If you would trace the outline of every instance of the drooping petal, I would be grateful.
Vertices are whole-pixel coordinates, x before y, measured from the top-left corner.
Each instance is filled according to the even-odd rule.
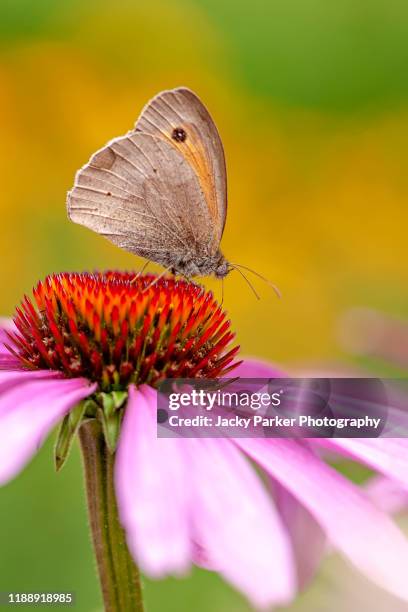
[[[363,572],[370,578],[399,597],[408,600],[408,582],[406,578],[406,568],[408,564],[408,542],[396,525],[369,500],[368,496],[330,467],[325,464],[303,445],[291,440],[242,439],[234,440],[237,444],[304,504],[325,530],[331,542],[341,551]]]
[[[193,563],[199,567],[212,571],[218,571],[219,569],[213,559],[209,559],[208,553],[201,545],[196,542],[193,542],[192,559]]]
[[[327,539],[325,533],[318,522],[304,505],[298,501],[296,497],[277,481],[272,478],[272,489],[278,510],[286,527],[291,539],[295,562],[297,570],[297,579],[299,589],[303,589],[310,581],[314,576],[327,550]]]
[[[15,388],[28,382],[37,380],[54,379],[61,379],[62,377],[60,372],[49,370],[26,370],[21,369],[17,370],[0,370],[0,393],[3,393],[11,388]],[[0,397],[0,404],[1,402],[1,395]]]
[[[21,370],[21,364],[17,358],[6,350],[2,353],[0,349],[0,371],[5,370]]]
[[[8,349],[5,345],[9,340],[7,335],[7,331],[12,331],[15,327],[12,319],[0,318],[0,370],[8,368],[12,369],[21,368],[21,365],[19,361]]]
[[[290,540],[270,497],[255,472],[244,457],[228,439],[190,439],[178,440],[185,445],[194,497],[193,516],[193,528],[195,537],[208,556],[209,564],[259,607],[288,603],[294,595],[296,582]]]
[[[390,513],[397,513],[408,509],[408,489],[400,486],[399,483],[394,480],[380,476],[375,476],[368,481],[365,485],[365,489],[375,505],[385,512]]]
[[[4,318],[5,317],[0,317],[0,354],[5,351],[7,351],[7,350],[4,345],[5,342],[7,342],[7,331],[11,331],[11,330],[15,329],[12,319]]]
[[[93,393],[97,385],[90,385],[86,379],[54,380],[44,378],[21,384],[1,394],[0,399],[0,485],[4,484],[18,473],[38,449],[48,433],[57,422],[74,406],[81,400]]]
[[[182,448],[175,439],[157,438],[156,401],[156,391],[144,385],[139,391],[131,385],[118,445],[115,467],[115,483],[121,520],[126,530],[129,548],[142,570],[154,577],[160,577],[168,573],[181,574],[187,570],[191,561],[191,543],[189,535],[189,491],[186,472],[188,467]]]
[[[408,440],[396,438],[380,438],[376,439],[366,438],[334,438],[330,439],[324,439],[317,441],[320,445],[339,452],[365,463],[369,466],[389,477],[397,480],[403,486],[408,487]]]

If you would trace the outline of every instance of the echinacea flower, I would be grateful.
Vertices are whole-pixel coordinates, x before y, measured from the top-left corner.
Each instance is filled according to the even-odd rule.
[[[235,362],[237,348],[229,348],[233,338],[226,316],[211,294],[192,284],[172,279],[159,279],[116,272],[101,274],[61,274],[48,277],[33,290],[34,300],[25,297],[12,323],[4,323],[0,332],[0,483],[4,484],[18,473],[34,454],[50,430],[62,420],[56,448],[57,466],[64,464],[74,434],[92,424],[99,427],[107,457],[111,457],[118,510],[130,551],[141,570],[153,577],[184,574],[193,562],[218,572],[259,607],[288,603],[314,574],[328,540],[361,571],[394,594],[408,600],[408,542],[387,514],[376,507],[367,494],[323,461],[312,442],[286,439],[157,438],[156,388],[161,379],[176,377],[221,377],[234,368],[234,375],[249,378],[270,378],[280,374],[270,365],[255,361]],[[408,466],[405,450],[391,441],[365,440],[345,449],[356,458],[362,457],[376,469],[402,481]],[[390,445],[391,457],[386,467],[387,441]],[[257,472],[264,471],[265,483]]]

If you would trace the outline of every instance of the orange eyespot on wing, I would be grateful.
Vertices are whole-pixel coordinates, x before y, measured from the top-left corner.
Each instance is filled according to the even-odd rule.
[[[193,92],[185,88],[180,88],[160,93],[147,104],[136,124],[135,129],[166,141],[176,148],[195,172],[205,199],[214,227],[214,244],[219,245],[225,224],[227,208],[227,192],[225,158],[222,143],[216,127],[209,113],[203,104]]]

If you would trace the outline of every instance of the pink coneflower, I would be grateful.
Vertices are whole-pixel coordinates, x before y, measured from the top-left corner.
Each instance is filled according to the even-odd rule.
[[[84,458],[91,523],[106,610],[142,610],[135,561],[144,573],[154,577],[185,574],[193,562],[218,572],[259,607],[287,604],[314,573],[325,547],[325,537],[369,577],[396,595],[408,600],[408,543],[389,517],[372,503],[367,495],[322,460],[308,441],[273,439],[157,439],[155,386],[165,377],[220,377],[233,368],[235,377],[272,378],[276,372],[271,366],[256,361],[234,362],[237,348],[229,348],[233,337],[227,317],[209,292],[183,281],[162,278],[152,285],[152,277],[117,273],[100,274],[62,274],[49,277],[34,289],[34,301],[25,297],[11,324],[4,325],[0,338],[0,483],[8,482],[24,466],[56,423],[62,421],[56,445],[56,465],[61,468],[67,457],[73,437],[78,431]],[[355,445],[346,451],[359,459],[360,454],[381,472],[387,447],[377,449],[378,441],[365,440],[363,449]],[[394,444],[390,450],[400,458],[395,470],[391,459],[383,471],[402,480],[402,467],[408,468],[407,454]],[[265,480],[257,473],[263,469]]]

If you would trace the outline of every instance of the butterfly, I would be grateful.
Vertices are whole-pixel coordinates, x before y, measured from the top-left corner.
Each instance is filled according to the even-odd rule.
[[[133,129],[123,136],[111,140],[91,157],[88,163],[77,172],[72,190],[68,192],[67,201],[68,216],[73,221],[99,233],[121,248],[165,267],[165,272],[170,271],[188,278],[210,275],[223,279],[232,269],[236,269],[259,297],[239,267],[249,271],[271,283],[249,267],[227,261],[220,249],[227,213],[227,182],[225,156],[221,138],[210,114],[197,95],[188,88],[182,87],[159,93],[143,109]]]
[[[187,277],[211,275],[222,278],[227,275],[231,267],[220,250],[220,243],[226,221],[227,205],[226,167],[223,146],[215,124],[205,106],[191,90],[183,87],[158,93],[144,108],[133,129],[124,136],[113,139],[93,155],[87,164],[77,172],[73,189],[68,194],[67,202],[68,214],[71,220],[99,233],[121,248]]]

